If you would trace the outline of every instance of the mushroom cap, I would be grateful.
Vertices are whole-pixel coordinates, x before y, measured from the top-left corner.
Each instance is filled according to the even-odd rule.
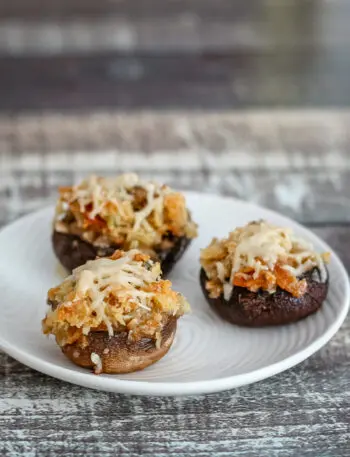
[[[107,247],[98,247],[86,241],[75,235],[54,231],[52,235],[52,242],[54,251],[61,264],[69,271],[71,271],[90,260],[93,260],[97,257],[109,257],[118,249],[123,249],[123,246],[115,244]],[[173,236],[173,246],[163,250],[156,250],[157,256],[156,260],[160,262],[163,275],[167,275],[172,269],[176,263],[182,256],[191,242],[191,239],[184,236],[178,237]]]
[[[305,278],[308,286],[307,291],[303,296],[297,298],[288,292],[278,287],[275,293],[269,293],[265,291],[252,292],[245,288],[236,286],[234,288],[230,298],[227,302],[222,295],[217,298],[210,298],[205,286],[208,279],[204,269],[201,269],[200,275],[200,279],[202,290],[210,306],[223,318],[231,323],[244,326],[257,327],[279,325],[292,323],[304,318],[318,310],[326,298],[328,290],[328,274],[326,281],[322,282],[320,270],[316,267],[299,277],[301,279]]]
[[[77,343],[65,345],[61,348],[64,354],[75,364],[85,368],[94,368],[97,374],[102,373],[116,374],[129,373],[141,370],[160,360],[169,350],[173,342],[176,331],[177,323],[177,317],[170,317],[162,329],[160,345],[158,348],[155,340],[150,338],[143,338],[137,341],[130,340],[126,331],[116,333],[110,337],[106,331],[92,331],[87,335],[88,341],[87,346],[82,347]],[[97,368],[92,359],[92,354],[97,354],[101,361],[101,367]]]

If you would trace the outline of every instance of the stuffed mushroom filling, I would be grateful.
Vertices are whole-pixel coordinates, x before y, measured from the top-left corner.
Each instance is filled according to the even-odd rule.
[[[116,251],[112,257],[93,260],[78,268],[60,285],[49,290],[48,295],[48,302],[51,307],[43,321],[43,334],[53,334],[60,347],[72,344],[77,344],[83,348],[87,346],[89,334],[95,332],[105,332],[111,337],[120,332],[127,332],[129,342],[136,342],[144,338],[154,339],[156,347],[160,347],[162,330],[170,318],[178,318],[189,310],[189,305],[184,297],[171,289],[171,282],[160,278],[160,264],[154,262],[146,255],[137,250],[132,250],[126,253],[122,251]]]
[[[317,254],[311,244],[295,236],[291,229],[278,227],[263,221],[254,221],[231,232],[228,237],[221,240],[214,238],[208,247],[202,250],[200,259],[202,267],[208,279],[205,286],[210,298],[217,298],[223,295],[226,301],[230,300],[235,286],[245,288],[252,292],[266,291],[271,294],[275,293],[278,287],[296,297],[302,297],[307,291],[307,281],[301,276],[317,267],[321,275],[321,280],[325,280],[327,275],[325,264],[329,259],[329,253]]]
[[[157,259],[156,252],[169,249],[173,246],[177,239],[183,237],[190,239],[197,237],[197,226],[191,219],[187,209],[184,196],[166,186],[151,182],[142,181],[136,174],[125,174],[114,178],[90,177],[77,186],[59,188],[60,196],[57,206],[54,227],[55,232],[79,236],[83,240],[97,247],[103,248],[111,246],[118,246],[124,250],[139,249]]]

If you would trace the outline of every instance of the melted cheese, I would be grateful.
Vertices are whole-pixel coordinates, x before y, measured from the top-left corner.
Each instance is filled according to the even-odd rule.
[[[322,256],[315,252],[311,244],[295,236],[291,229],[278,227],[263,221],[250,223],[230,233],[228,238],[220,241],[214,239],[207,249],[202,250],[201,263],[210,279],[218,279],[223,285],[224,298],[228,301],[232,294],[234,278],[238,272],[244,272],[245,268],[254,269],[253,278],[257,279],[262,271],[273,271],[277,263],[294,276],[298,277],[313,268],[318,267],[321,273],[321,280],[325,280],[327,274]],[[220,258],[219,262],[216,257]]]
[[[113,202],[123,216],[123,209],[121,202],[134,199],[130,192],[133,188],[138,187],[143,188],[147,194],[147,200],[146,205],[142,210],[135,213],[135,218],[132,230],[137,231],[146,219],[154,210],[163,211],[163,200],[164,196],[172,192],[169,187],[141,180],[137,174],[131,173],[127,173],[114,178],[104,178],[91,176],[78,186],[73,187],[73,198],[78,200],[81,212],[85,212],[85,206],[92,202],[92,209],[89,213],[90,218],[93,218],[102,211],[107,202]]]
[[[108,258],[101,258],[96,260],[90,261],[74,270],[72,276],[68,279],[76,284],[75,289],[77,297],[83,298],[86,294],[91,301],[91,309],[97,313],[106,325],[110,335],[113,335],[113,328],[106,314],[106,306],[105,297],[113,290],[118,290],[118,296],[127,296],[133,299],[135,303],[139,305],[145,309],[149,309],[147,305],[147,298],[151,297],[154,295],[139,289],[149,283],[156,281],[159,274],[159,270],[148,270],[144,267],[142,262],[134,260],[135,255],[140,252],[137,250],[131,250],[122,257],[116,260]],[[89,332],[90,328],[85,328],[84,333]]]
[[[166,239],[169,233],[178,236],[193,238],[197,236],[197,225],[192,221],[186,206],[186,202],[182,194],[173,190],[167,186],[152,182],[144,181],[135,174],[129,173],[113,178],[91,176],[76,186],[60,188],[60,198],[56,207],[56,214],[54,222],[54,229],[59,232],[73,234],[98,247],[103,247],[115,245],[122,246],[125,251],[136,247],[149,253]]]
[[[305,241],[294,235],[291,229],[278,227],[263,221],[249,224],[238,234],[238,242],[234,251],[231,274],[231,278],[244,267],[253,267],[258,277],[261,270],[273,270],[278,262],[284,263],[283,268],[288,270],[292,274],[297,277],[310,270],[311,267],[317,266],[324,272],[324,263],[321,256],[315,252],[312,244]]]
[[[49,302],[55,302],[59,305],[48,312],[43,322],[43,329],[45,334],[54,333],[60,345],[70,344],[82,336],[87,336],[92,329],[102,328],[107,330],[110,336],[121,329],[128,331],[128,337],[137,339],[143,335],[153,338],[159,335],[166,316],[180,316],[189,309],[189,305],[182,295],[172,290],[170,281],[160,279],[161,270],[159,263],[151,261],[148,256],[135,249],[127,252],[118,251],[110,258],[102,258],[90,261],[74,270],[72,274],[63,283],[49,291]]]

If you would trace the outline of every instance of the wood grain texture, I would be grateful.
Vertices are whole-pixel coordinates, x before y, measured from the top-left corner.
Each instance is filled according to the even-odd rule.
[[[323,49],[316,50],[287,50],[274,47],[266,52],[232,50],[232,52],[185,54],[156,53],[152,54],[128,54],[117,52],[102,52],[86,55],[79,53],[49,57],[0,57],[0,112],[55,110],[123,109],[133,110],[141,108],[164,109],[232,109],[252,107],[338,106],[347,108],[350,103],[350,82],[346,76],[349,72],[350,62],[347,52]]]
[[[90,51],[104,50],[163,51],[197,51],[240,49],[272,50],[275,46],[281,47],[316,48],[321,51],[325,48],[342,46],[346,48],[349,36],[347,24],[350,13],[350,8],[347,0],[319,1],[291,1],[251,0],[247,2],[233,2],[229,0],[219,0],[214,3],[209,0],[189,0],[185,1],[171,0],[87,1],[67,1],[17,0],[13,2],[3,2],[0,6],[0,51],[9,55],[40,55],[68,53],[73,50]]]
[[[169,455],[207,457],[214,455],[220,457],[235,455],[249,457],[350,457],[350,423],[349,419],[350,401],[350,318],[326,347],[298,366],[263,382],[218,394],[184,398],[134,397],[94,391],[67,384],[33,371],[0,352],[0,403],[1,455],[5,457],[21,456],[32,457],[44,455],[50,457],[59,456],[98,457],[127,456],[164,457]],[[342,258],[350,271],[350,226],[316,227],[315,232],[329,242]]]
[[[346,0],[318,0],[299,1],[253,0],[246,2],[235,2],[228,0],[187,0],[71,1],[17,0],[0,4],[0,111],[12,112],[18,110],[61,110],[111,108],[137,109],[142,108],[233,109],[245,107],[281,106],[350,106],[349,78],[350,62],[348,49],[350,6]]]
[[[147,178],[154,178],[179,188],[219,193],[245,199],[278,210],[303,222],[325,223],[350,221],[350,115],[348,111],[296,111],[231,112],[217,113],[176,111],[131,113],[123,112],[102,112],[90,114],[61,114],[0,116],[0,206],[0,221],[12,219],[55,200],[58,186],[71,184],[92,173],[108,174],[135,171]]]
[[[44,0],[13,0],[9,2],[3,2],[0,6],[0,18],[11,19],[25,18],[29,19],[38,18],[42,19],[60,17],[103,17],[117,13],[125,17],[147,19],[168,17],[173,18],[180,17],[184,14],[196,14],[199,18],[214,19],[221,19],[229,21],[237,17],[244,18],[250,17],[258,18],[266,8],[279,11],[299,9],[305,11],[313,8],[315,3],[324,14],[334,11],[346,11],[349,6],[346,0],[328,0],[308,1],[309,5],[302,0],[293,1],[287,0],[282,3],[277,0],[251,0],[247,2],[233,2],[229,0],[216,0],[215,4],[209,0],[119,0],[115,1],[107,0],[101,0],[97,2],[93,0],[52,0],[48,2]]]

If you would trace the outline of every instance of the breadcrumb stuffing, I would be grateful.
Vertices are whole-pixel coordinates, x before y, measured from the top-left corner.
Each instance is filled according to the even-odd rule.
[[[230,300],[234,286],[246,288],[253,292],[263,290],[273,294],[279,286],[296,297],[304,295],[307,289],[307,283],[305,279],[299,279],[303,274],[316,267],[320,270],[322,278],[326,276],[325,264],[329,261],[329,253],[317,254],[311,244],[295,236],[292,230],[275,226],[264,221],[254,221],[231,232],[228,237],[221,240],[214,238],[207,248],[201,250],[200,262],[208,278],[206,288],[211,298],[217,298],[223,294],[226,300]]]
[[[49,310],[43,322],[43,333],[55,335],[57,342],[61,346],[78,342],[81,347],[87,347],[87,337],[91,331],[107,331],[111,337],[116,332],[127,331],[130,340],[138,340],[144,337],[152,338],[158,341],[161,336],[161,331],[170,316],[180,317],[190,309],[188,302],[181,294],[172,290],[170,280],[161,280],[159,263],[151,260],[149,256],[137,250],[133,250],[126,252],[118,250],[110,257],[90,261],[74,270],[72,274],[61,284],[49,290],[48,295],[48,304],[57,304]]]
[[[192,238],[197,237],[197,225],[192,221],[186,206],[186,201],[182,194],[173,190],[167,186],[141,180],[136,174],[129,173],[113,178],[107,178],[91,176],[76,186],[70,187],[61,187],[59,191],[60,195],[56,210],[54,225],[55,230],[62,233],[76,235],[98,247],[104,247],[114,245],[122,246],[124,250],[138,248],[150,253],[157,247],[161,249],[163,243],[171,244],[173,236]]]

